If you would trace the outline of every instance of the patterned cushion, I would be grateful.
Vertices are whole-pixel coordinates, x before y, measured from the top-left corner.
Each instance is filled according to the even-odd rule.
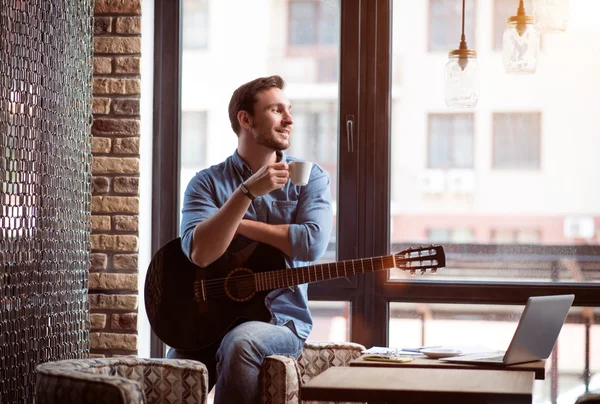
[[[261,368],[261,404],[296,404],[300,402],[299,386],[303,384],[332,366],[348,366],[350,361],[360,356],[365,347],[355,343],[332,343],[306,342],[303,351],[297,361],[290,357],[275,355],[266,358]],[[318,402],[301,401],[305,404]]]
[[[144,403],[205,403],[208,392],[208,374],[205,366],[200,362],[188,360],[124,358],[104,358],[102,359],[88,359],[66,360],[41,364],[37,366],[36,402],[43,403]]]

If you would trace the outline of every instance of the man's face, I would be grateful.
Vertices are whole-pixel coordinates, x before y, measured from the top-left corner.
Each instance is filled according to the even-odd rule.
[[[280,151],[289,148],[293,122],[291,114],[291,105],[281,89],[274,87],[260,93],[257,101],[254,106],[254,113],[250,120],[252,133],[257,144],[267,147],[275,151]]]

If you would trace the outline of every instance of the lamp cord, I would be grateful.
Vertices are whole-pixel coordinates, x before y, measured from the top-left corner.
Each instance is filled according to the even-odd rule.
[[[465,39],[465,1],[467,0],[463,0],[462,3],[462,28],[461,41],[464,41]]]

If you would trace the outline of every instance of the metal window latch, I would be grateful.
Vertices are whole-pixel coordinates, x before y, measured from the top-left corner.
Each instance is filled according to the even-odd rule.
[[[354,115],[347,115],[346,118],[347,143],[348,148],[348,152],[354,153],[354,136],[353,132],[354,122]]]

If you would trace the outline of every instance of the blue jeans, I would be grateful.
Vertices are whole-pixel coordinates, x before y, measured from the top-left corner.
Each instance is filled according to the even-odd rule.
[[[195,352],[170,349],[167,356],[171,358],[192,359],[201,361],[206,365],[209,372],[209,391],[216,381],[215,404],[245,403],[254,404],[259,403],[259,378],[261,365],[265,357],[276,354],[287,355],[297,358],[300,354],[305,340],[299,338],[288,326],[279,326],[263,322],[249,321],[239,325],[225,335],[220,344]]]

